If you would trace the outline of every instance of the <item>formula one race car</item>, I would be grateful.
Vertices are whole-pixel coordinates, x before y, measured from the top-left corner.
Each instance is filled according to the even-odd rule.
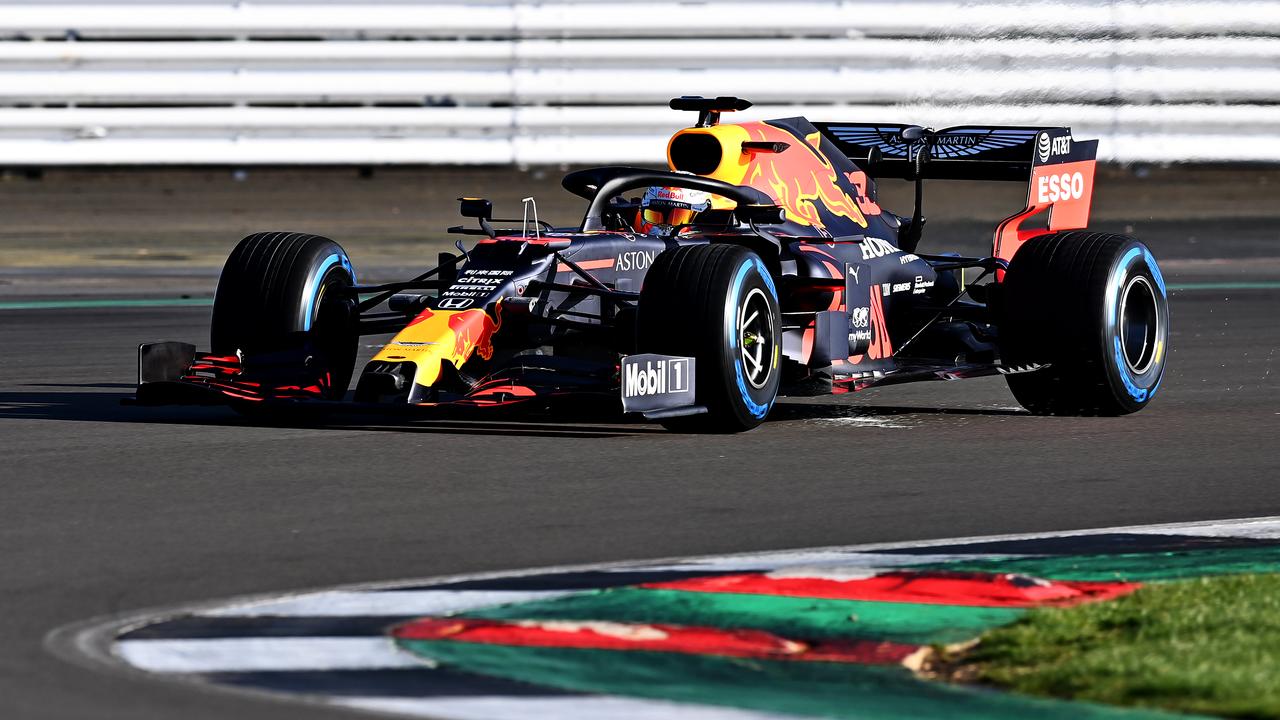
[[[578,227],[554,228],[526,212],[519,230],[497,227],[488,200],[462,199],[461,214],[479,223],[449,231],[479,237],[473,247],[406,281],[361,286],[343,248],[323,236],[278,232],[249,235],[233,250],[222,272],[213,306],[211,354],[177,342],[141,345],[137,404],[223,402],[252,413],[313,404],[358,408],[471,409],[550,407],[567,398],[600,398],[680,431],[740,431],[761,424],[779,396],[845,393],[882,384],[1003,374],[1019,403],[1036,414],[1124,414],[1142,409],[1157,391],[1164,370],[1169,323],[1165,284],[1150,250],[1130,237],[1085,231],[1090,209],[1097,142],[1073,139],[1068,128],[963,126],[939,130],[896,124],[812,123],[802,118],[720,125],[720,114],[751,106],[740,98],[673,99],[671,108],[698,112],[697,124],[674,134],[668,145],[669,171],[605,166],[567,174],[562,186],[588,202]],[[927,178],[1030,181],[1027,206],[997,225],[990,257],[922,253],[922,181]],[[877,204],[876,177],[915,180],[917,204],[911,217],[897,216]],[[361,335],[396,333],[359,373],[352,402],[346,400]]]

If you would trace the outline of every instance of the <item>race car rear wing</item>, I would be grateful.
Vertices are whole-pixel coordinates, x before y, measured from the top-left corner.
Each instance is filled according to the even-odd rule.
[[[957,126],[932,133],[930,152],[922,169],[924,179],[942,179],[1027,181],[1035,166],[1080,161],[1092,161],[1096,158],[1097,141],[1074,140],[1068,127],[991,126]],[[915,158],[924,140],[908,141],[902,138],[903,131],[913,126],[898,124],[815,123],[816,127],[836,144],[843,153],[872,177],[915,179]]]
[[[1029,183],[1026,208],[1003,221],[996,231],[994,257],[1010,260],[1022,242],[1039,234],[1087,227],[1090,212],[1098,140],[1074,140],[1068,127],[960,126],[933,132],[926,138],[907,140],[902,133],[913,126],[895,124],[814,123],[816,127],[869,176],[879,178],[1021,181]],[[1020,226],[1025,219],[1049,210],[1047,229],[1023,230]],[[929,150],[921,163],[917,157],[927,138]],[[920,127],[907,135],[918,138]]]

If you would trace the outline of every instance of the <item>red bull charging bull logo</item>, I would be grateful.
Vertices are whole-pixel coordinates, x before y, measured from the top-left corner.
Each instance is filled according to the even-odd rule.
[[[791,145],[781,153],[752,153],[752,159],[744,179],[746,184],[766,192],[786,209],[789,219],[818,228],[826,228],[831,222],[832,216],[848,219],[864,229],[868,223],[853,198],[839,186],[841,177],[820,149],[821,134],[816,133],[800,142],[790,133],[765,123],[748,123],[743,125],[753,141],[785,142]]]
[[[495,306],[496,318],[489,315],[484,309],[474,308],[460,311],[424,310],[372,359],[386,362],[413,361],[417,367],[416,384],[429,387],[438,381],[442,368],[442,362],[446,361],[459,368],[474,354],[485,360],[491,359],[494,353],[493,338],[501,326],[501,302]]]

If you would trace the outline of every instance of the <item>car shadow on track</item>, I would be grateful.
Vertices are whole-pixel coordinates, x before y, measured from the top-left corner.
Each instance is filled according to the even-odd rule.
[[[805,420],[826,420],[856,418],[882,418],[911,415],[1002,416],[1030,416],[1029,412],[1021,408],[1007,407],[943,407],[852,404],[789,402],[779,402],[770,414],[768,421],[773,422]]]
[[[139,407],[122,405],[121,401],[132,394],[133,385],[120,383],[83,384],[43,383],[20,386],[32,391],[0,391],[0,419],[31,419],[164,425],[197,425],[215,427],[251,427],[403,433],[582,438],[606,438],[664,434],[668,431],[654,425],[602,413],[577,413],[553,418],[542,414],[526,416],[505,416],[502,420],[437,418],[407,418],[403,413],[384,416],[362,414],[294,415],[268,418],[242,415],[222,406],[181,406]],[[1029,415],[1025,410],[1010,408],[950,408],[793,402],[780,402],[769,416],[769,423],[793,421],[889,418],[910,415],[1010,416]]]
[[[366,415],[294,415],[283,418],[266,418],[241,415],[226,407],[212,406],[185,407],[181,406],[141,407],[123,405],[121,401],[131,396],[133,385],[109,383],[105,384],[37,384],[20,386],[31,388],[56,387],[60,390],[0,391],[0,419],[25,419],[169,425],[199,425],[217,427],[249,427],[440,434],[583,438],[608,438],[666,433],[663,429],[649,425],[629,424],[626,419],[595,416],[568,416],[554,419],[541,416],[524,420],[502,420],[408,419],[402,416],[377,417]]]

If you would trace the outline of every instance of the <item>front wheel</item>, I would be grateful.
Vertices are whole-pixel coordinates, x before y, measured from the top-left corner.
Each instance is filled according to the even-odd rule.
[[[354,298],[347,290],[355,285],[355,273],[345,251],[336,242],[320,236],[298,233],[270,232],[251,235],[241,241],[226,261],[215,293],[210,341],[214,354],[229,355],[239,352],[248,355],[294,354],[299,358],[299,382],[319,384],[326,399],[342,399],[353,371],[358,345]]]
[[[776,285],[758,254],[733,244],[683,246],[659,254],[646,275],[641,292],[637,322],[637,341],[640,351],[697,358],[696,401],[708,409],[706,414],[672,418],[662,423],[671,430],[733,433],[754,428],[766,418],[777,397],[780,380],[781,320]]]
[[[1169,328],[1169,310],[1165,283],[1155,260],[1145,245],[1130,237],[1103,233],[1071,232],[1035,237],[1020,248],[1012,260],[1001,289],[1002,319],[1000,330],[1003,365],[1013,372],[1006,379],[1018,402],[1033,413],[1051,415],[1118,415],[1139,411],[1154,398],[1164,374]]]

